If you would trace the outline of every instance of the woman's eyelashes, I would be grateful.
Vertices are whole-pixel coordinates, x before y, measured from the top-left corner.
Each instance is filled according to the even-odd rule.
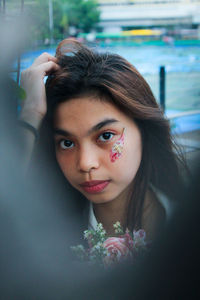
[[[111,141],[112,139],[116,134],[112,132],[106,131],[108,132],[102,132],[104,133],[100,134],[97,140],[98,142],[105,143]]]
[[[106,131],[97,136],[97,138],[95,138],[95,141],[99,144],[105,144],[110,142],[116,134],[117,133],[109,132],[111,131]],[[68,139],[60,139],[56,141],[56,145],[59,149],[64,150],[66,150],[74,148],[77,145],[74,142]]]
[[[72,140],[64,139],[62,139],[57,142],[57,146],[64,150],[73,148],[74,146],[74,142],[70,141]]]

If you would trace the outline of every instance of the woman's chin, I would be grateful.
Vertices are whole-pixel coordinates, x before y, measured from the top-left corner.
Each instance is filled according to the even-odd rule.
[[[84,193],[84,196],[91,202],[95,204],[101,204],[110,202],[116,198],[116,196],[115,195],[111,195],[111,193],[105,192],[104,193],[92,194],[90,194]]]

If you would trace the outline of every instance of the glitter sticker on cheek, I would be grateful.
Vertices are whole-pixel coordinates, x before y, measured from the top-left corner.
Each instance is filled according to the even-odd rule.
[[[123,131],[120,137],[113,146],[110,152],[110,156],[111,162],[115,162],[115,160],[119,158],[122,154],[122,152],[124,144],[124,134],[125,128],[123,128]]]

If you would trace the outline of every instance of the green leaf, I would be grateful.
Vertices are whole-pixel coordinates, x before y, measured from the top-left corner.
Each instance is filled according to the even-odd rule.
[[[20,100],[25,100],[26,98],[26,94],[25,90],[16,83],[16,80],[15,82],[12,78],[11,80],[13,85],[16,92],[17,98]]]

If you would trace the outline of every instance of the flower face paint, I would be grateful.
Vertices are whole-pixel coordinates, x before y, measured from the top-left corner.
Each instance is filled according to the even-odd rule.
[[[110,152],[110,156],[111,162],[115,162],[115,160],[119,158],[122,154],[122,152],[124,144],[124,135],[125,129],[124,127],[122,133],[120,137],[113,146]]]

